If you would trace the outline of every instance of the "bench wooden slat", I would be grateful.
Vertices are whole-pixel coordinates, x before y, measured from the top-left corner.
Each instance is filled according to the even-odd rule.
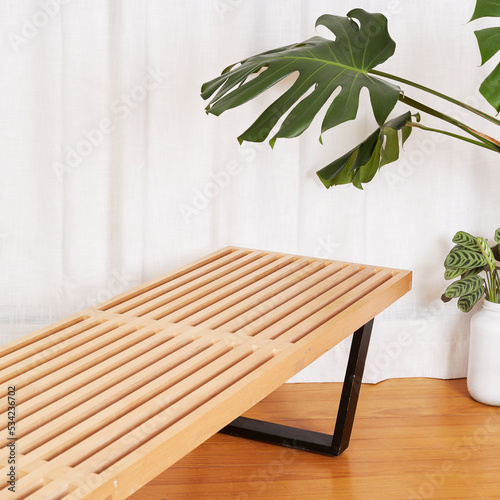
[[[381,303],[377,296],[390,289],[391,285],[398,283],[398,278],[394,276],[392,270],[385,270],[374,276],[361,285],[350,291],[343,296],[329,304],[328,309],[328,315],[323,311],[319,311],[312,314],[299,324],[289,329],[279,337],[284,341],[295,343],[306,336],[311,332],[325,325],[335,328],[330,319],[340,318],[340,314],[345,311],[349,315],[354,315],[359,314],[357,310],[366,303],[375,308]],[[386,307],[384,307],[373,314],[373,317]],[[261,337],[258,333],[256,337]]]
[[[406,271],[228,247],[99,305],[12,343],[0,349],[0,393],[5,395],[9,385],[17,385],[17,493],[6,491],[6,484],[0,484],[0,499],[122,499],[193,449],[407,292],[411,286],[411,273]],[[0,440],[0,475],[6,476],[7,443]],[[0,402],[0,430],[6,431],[6,398]]]
[[[40,439],[60,434],[63,427],[75,424],[76,420],[83,420],[85,413],[90,416],[99,410],[107,407],[117,399],[122,399],[134,390],[145,390],[145,383],[158,379],[158,369],[163,372],[183,360],[189,360],[198,352],[210,346],[212,340],[201,337],[196,341],[189,331],[175,337],[166,336],[167,341],[158,346],[150,345],[149,351],[138,358],[132,350],[128,352],[127,358],[116,364],[114,370],[101,372],[101,376],[105,375],[108,388],[103,389],[96,384],[92,384],[77,377],[66,381],[51,391],[44,392],[20,405],[19,412],[22,417],[22,424],[19,434],[19,444],[24,445],[23,436],[29,433],[26,444],[28,448],[34,447]],[[89,382],[96,380],[96,376],[92,372]],[[4,450],[0,450],[0,461],[4,458]],[[43,408],[43,412],[32,414]],[[168,355],[168,364],[164,361]],[[133,396],[137,401],[140,396]],[[0,448],[5,447],[3,442]]]
[[[172,290],[180,283],[175,284],[175,280],[196,272],[200,275],[200,270],[202,267],[201,274],[205,273],[221,265],[229,260],[235,260],[236,256],[245,254],[244,249],[239,249],[227,247],[210,254],[205,258],[198,259],[191,263],[181,267],[172,272],[149,281],[141,285],[126,291],[106,301],[99,305],[99,309],[105,311],[110,311],[124,303],[140,295],[145,295],[154,290],[156,291],[169,284],[173,284]]]
[[[309,279],[299,283],[263,304],[262,308],[266,313],[252,321],[245,321],[245,317],[224,327],[241,334],[253,336],[260,331],[276,323],[280,324],[285,318],[296,317],[299,311],[308,306],[313,301],[323,302],[322,295],[327,294],[339,296],[346,290],[360,283],[374,272],[370,269],[359,270],[358,266],[353,265],[342,268],[332,275],[329,265],[325,270],[329,273],[325,276],[313,276]]]
[[[89,360],[89,367],[80,374],[77,366],[73,374],[71,370],[71,365],[62,368],[65,378],[63,382],[59,377],[59,372],[57,371],[31,382],[27,383],[17,392],[23,402],[20,410],[23,415],[28,415],[41,406],[37,400],[55,400],[100,377],[108,374],[112,369],[122,365],[127,360],[133,360],[148,353],[152,348],[165,342],[173,337],[172,331],[180,329],[178,325],[172,325],[171,328],[166,328],[159,335],[153,327],[139,329],[121,340],[107,346],[96,355],[92,353],[81,359],[85,362]],[[2,402],[1,410],[6,412],[6,403]],[[78,363],[79,359],[75,358],[73,362]],[[0,422],[0,427],[4,422]]]
[[[1,372],[5,378],[5,374],[12,375],[12,367],[19,363],[23,362],[23,364],[30,363],[30,357],[38,364],[58,355],[59,349],[59,345],[64,342],[68,343],[71,339],[96,327],[102,326],[102,322],[95,318],[91,318],[87,316],[79,316],[73,321],[63,323],[60,328],[46,329],[48,333],[36,338],[31,342],[27,342],[0,359],[1,359]],[[44,352],[43,361],[40,356],[40,352]],[[71,324],[71,327],[64,328],[65,324]],[[57,351],[51,352],[56,345]]]
[[[110,345],[113,341],[117,341],[133,333],[136,329],[128,325],[121,326],[110,322],[99,323],[78,335],[65,340],[60,343],[50,347],[50,354],[35,355],[0,372],[2,376],[1,381],[5,382],[13,377],[17,377],[19,389],[39,379],[62,369],[81,371],[85,369],[85,365],[81,362],[82,358],[87,357]],[[79,362],[77,366],[69,367],[75,361]]]
[[[370,269],[364,269],[335,285],[312,300],[301,305],[285,315],[279,321],[268,324],[269,322],[245,330],[246,335],[277,339],[285,332],[289,333],[292,328],[299,331],[310,330],[309,325],[319,318],[319,322],[316,327],[323,323],[327,320],[324,309],[328,307],[330,314],[334,315],[366,294],[389,279],[392,271],[382,271],[376,274]]]
[[[269,272],[261,278],[243,289],[219,300],[207,310],[203,310],[190,314],[188,318],[181,318],[191,325],[196,326],[203,326],[209,328],[217,328],[229,320],[241,314],[247,310],[255,306],[256,300],[263,301],[276,294],[276,289],[280,290],[306,277],[324,266],[324,264],[315,262],[310,263],[308,258],[301,258],[290,261],[283,267],[271,268]]]
[[[319,276],[329,275],[334,271],[326,270],[323,263],[314,262],[300,267],[292,273],[283,274],[280,279],[275,280],[273,276],[269,276],[262,285],[266,285],[259,291],[250,295],[249,297],[242,297],[239,301],[234,304],[221,303],[222,309],[223,310],[212,308],[205,314],[204,320],[200,322],[195,315],[187,320],[191,324],[196,324],[210,328],[223,328],[228,331],[231,331],[231,326],[226,326],[229,322],[238,318],[241,316],[247,318],[252,310],[262,310],[262,304],[274,297],[276,297],[285,290],[299,284],[300,281],[306,280],[314,274],[321,273]],[[321,278],[315,277],[316,280]],[[222,307],[224,305],[228,307]]]
[[[50,464],[27,475],[18,482],[19,490],[46,475],[46,470],[66,464],[78,468],[87,466],[86,457],[91,454],[90,467],[99,470],[117,453],[126,453],[131,449],[137,448],[137,444],[154,436],[158,428],[165,427],[181,418],[185,414],[198,407],[204,399],[210,399],[242,374],[260,365],[263,359],[268,359],[271,355],[263,350],[253,352],[251,345],[241,345],[233,349],[220,343],[195,356],[175,370],[176,374],[169,373],[166,378],[172,380],[175,376],[177,383],[153,398],[148,398],[142,405],[137,405],[135,398],[126,398],[118,403],[126,406],[122,410],[123,416],[117,418],[111,406],[96,416],[92,422],[85,421],[82,426],[76,426],[50,442],[51,454],[56,454],[55,458],[49,457],[35,457],[50,460]],[[159,377],[152,385],[161,384],[165,377]],[[107,426],[102,427],[103,419],[109,415]],[[160,423],[158,425],[143,425],[149,421]],[[72,446],[64,452],[68,445],[68,439]]]
[[[269,288],[265,293],[244,302],[235,310],[231,311],[231,318],[225,319],[226,313],[206,323],[208,327],[223,328],[228,331],[235,332],[266,315],[278,315],[278,310],[289,309],[295,297],[299,296],[303,298],[311,294],[318,287],[325,287],[324,281],[329,279],[338,272],[345,272],[340,265],[325,265],[321,263],[315,266],[311,265],[282,280]]]
[[[148,382],[137,387],[128,388],[127,380],[115,389],[122,396],[118,401],[98,411],[93,399],[83,404],[92,414],[94,418],[75,423],[81,418],[77,411],[73,412],[75,421],[71,427],[64,432],[60,433],[44,446],[37,449],[34,454],[34,458],[48,460],[53,455],[68,449],[71,443],[71,451],[56,458],[52,463],[71,463],[66,461],[68,455],[75,461],[86,454],[96,442],[96,448],[106,440],[112,440],[113,434],[119,434],[128,427],[135,429],[134,418],[136,422],[148,421],[148,414],[152,419],[168,401],[177,399],[185,392],[197,387],[198,381],[203,375],[202,369],[212,363],[224,357],[227,352],[227,347],[221,344],[216,344],[205,350],[200,350],[200,344],[187,346],[184,352],[171,362],[170,367],[176,367],[165,372],[166,367],[158,363],[143,371],[143,375],[150,375]],[[223,362],[230,363],[226,356]],[[187,349],[189,354],[184,355]]]
[[[259,276],[264,276],[272,270],[277,270],[293,261],[293,257],[279,257],[272,255],[267,255],[258,259],[252,259],[249,263],[244,266],[240,266],[233,271],[215,279],[209,283],[175,300],[169,301],[162,305],[154,308],[148,308],[147,314],[141,311],[136,315],[158,320],[160,319],[175,322],[179,321],[190,315],[200,311],[239,291],[247,286],[257,280]]]
[[[66,336],[70,336],[73,331],[78,331],[81,326],[78,324],[90,318],[82,316],[81,312],[70,317],[22,337],[3,346],[0,352],[0,358],[2,362],[1,366],[7,366],[11,363],[16,362],[20,359],[23,359],[23,354],[16,354],[11,357],[12,353],[20,353],[25,347],[31,346],[35,343],[52,335],[50,342],[54,344],[55,334],[63,331]],[[26,352],[25,357],[32,355],[30,350],[21,352]]]
[[[122,313],[126,313],[144,304],[153,304],[159,302],[167,297],[169,300],[204,285],[209,284],[212,280],[236,269],[242,266],[249,261],[255,260],[261,256],[260,254],[253,255],[243,250],[239,250],[223,256],[211,262],[205,266],[199,266],[192,270],[188,269],[189,272],[184,273],[171,279],[162,279],[145,288],[133,291],[127,296],[114,302],[115,305],[111,308],[107,305],[99,307],[99,310]]]

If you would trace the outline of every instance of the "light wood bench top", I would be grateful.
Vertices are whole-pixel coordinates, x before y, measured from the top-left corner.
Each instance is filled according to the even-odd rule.
[[[406,271],[238,248],[228,247],[80,313],[0,347],[0,477],[0,499],[59,500],[126,498],[300,371],[405,294],[411,287],[411,272]],[[5,480],[8,470],[7,424],[8,386],[16,386],[16,493],[8,492]]]

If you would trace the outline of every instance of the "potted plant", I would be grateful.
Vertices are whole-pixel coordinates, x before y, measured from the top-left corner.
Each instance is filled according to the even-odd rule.
[[[341,88],[327,109],[322,122],[320,141],[324,132],[356,117],[362,87],[368,88],[372,108],[378,127],[367,139],[317,172],[320,179],[327,188],[334,185],[351,183],[361,189],[363,183],[370,182],[381,167],[398,159],[400,146],[408,139],[413,128],[446,135],[500,153],[500,141],[440,111],[413,98],[410,91],[403,91],[395,82],[419,89],[462,108],[500,126],[499,120],[458,100],[413,81],[374,69],[393,55],[396,45],[388,33],[386,16],[354,8],[347,16],[323,15],[316,21],[316,26],[323,25],[333,33],[335,40],[315,36],[302,42],[278,48],[247,58],[224,69],[221,75],[204,84],[201,90],[202,99],[210,99],[206,112],[217,116],[226,111],[246,103],[291,74],[299,74],[294,83],[260,115],[252,125],[238,137],[240,144],[244,141],[263,142],[283,118],[282,123],[269,141],[272,148],[277,138],[293,138],[303,133],[336,90]],[[475,31],[484,65],[499,49],[500,26]],[[496,110],[500,112],[500,65],[481,83],[480,92]],[[486,17],[500,17],[500,0],[478,0],[471,20]],[[455,127],[459,133],[422,124],[420,112],[433,116]],[[409,110],[397,117],[389,118],[398,101],[417,111],[414,115]]]
[[[499,359],[500,347],[500,280],[497,263],[499,255],[500,227],[495,232],[494,239],[497,245],[491,248],[485,238],[475,237],[464,231],[458,231],[452,240],[456,245],[449,253],[444,262],[446,279],[461,278],[449,285],[441,299],[446,302],[454,298],[458,298],[457,307],[464,312],[469,312],[481,298],[485,297],[482,308],[473,314],[470,325],[470,335],[467,385],[469,392],[473,399],[486,404],[500,406],[500,363]]]

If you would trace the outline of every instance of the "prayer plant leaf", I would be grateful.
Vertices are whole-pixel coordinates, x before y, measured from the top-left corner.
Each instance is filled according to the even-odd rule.
[[[469,294],[464,295],[460,297],[457,303],[458,308],[463,312],[469,312],[473,307],[481,298],[485,293],[484,287],[482,287]]]
[[[475,237],[464,231],[458,231],[452,239],[453,242],[467,249],[476,251],[480,250]]]
[[[495,232],[494,237],[495,242],[499,243],[500,245],[500,228],[497,228]]]
[[[462,275],[466,270],[458,268],[459,269],[450,267],[445,270],[444,277],[447,280],[453,279],[457,277]]]
[[[448,286],[445,292],[445,296],[449,298],[455,298],[472,293],[484,286],[484,279],[476,275],[472,275],[454,282]]]
[[[374,131],[370,136],[357,146],[316,173],[327,188],[336,185],[351,183],[362,190],[362,183],[370,182],[382,166],[395,161],[399,158],[399,131],[403,142],[407,139],[411,131],[411,127],[407,125],[411,120],[411,113],[409,112],[389,121]]]
[[[479,236],[476,240],[478,245],[480,248],[481,252],[485,258],[489,267],[491,272],[493,272],[495,268],[495,258],[492,250],[485,239]]]
[[[369,70],[385,61],[394,53],[395,45],[387,30],[387,19],[381,14],[373,14],[360,9],[354,9],[345,16],[323,15],[316,21],[316,26],[323,25],[333,33],[335,40],[315,36],[303,42],[282,47],[253,56],[225,69],[220,76],[204,84],[201,90],[202,99],[211,99],[205,110],[217,116],[227,110],[241,105],[256,97],[289,75],[298,72],[298,77],[289,89],[270,105],[245,132],[238,137],[240,143],[244,141],[260,142],[266,139],[280,119],[284,118],[278,131],[270,140],[271,145],[279,138],[290,138],[298,136],[308,128],[312,121],[336,90],[340,89],[326,111],[321,128],[321,133],[356,117],[359,104],[360,91],[364,87],[368,88],[371,104],[377,123],[382,126],[397,102],[400,88],[369,74]]]
[[[464,278],[468,276],[475,275],[476,275],[482,271],[484,271],[484,266],[481,266],[473,269],[465,270],[464,271],[461,275],[461,278]]]
[[[482,59],[481,64],[483,64],[487,61],[500,50],[500,27],[493,27],[475,31],[475,33]],[[482,83],[479,90],[485,99],[495,108],[497,112],[500,112],[500,62]],[[477,0],[476,5],[471,21],[477,19],[485,17],[500,17],[500,0]]]
[[[465,270],[474,269],[478,267],[487,265],[487,261],[485,257],[480,253],[462,248],[450,251],[450,252],[446,258],[444,264],[445,268],[452,268]]]
[[[473,275],[476,275],[485,269],[483,265],[472,269],[464,269],[449,267],[445,269],[444,278],[447,280],[453,279],[460,276],[463,278]]]

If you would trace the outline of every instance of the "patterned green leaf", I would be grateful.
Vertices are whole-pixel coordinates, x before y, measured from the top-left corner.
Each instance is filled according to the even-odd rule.
[[[484,279],[476,275],[473,275],[456,281],[448,286],[445,292],[445,296],[449,298],[454,298],[473,293],[480,288],[484,286]]]
[[[479,249],[475,237],[464,231],[458,231],[452,239],[453,242],[465,248],[472,250],[478,251]]]
[[[458,301],[457,305],[460,310],[464,312],[469,312],[485,293],[485,288],[481,288],[472,293],[462,296]]]
[[[461,276],[461,278],[464,278],[468,276],[475,275],[484,270],[484,266],[481,266],[476,268],[464,271]]]
[[[478,245],[480,248],[482,253],[486,260],[491,272],[495,269],[495,258],[491,249],[488,244],[486,240],[480,237],[479,236],[476,240]]]
[[[447,280],[453,279],[457,277],[462,275],[465,271],[464,269],[448,268],[447,268],[444,274],[444,278]]]
[[[264,111],[252,125],[238,138],[240,142],[245,141],[261,142],[268,136],[281,117],[288,113],[277,132],[271,140],[271,146],[277,138],[291,138],[300,135],[309,125],[334,92],[340,88],[326,112],[322,124],[322,132],[356,117],[359,103],[359,94],[365,86],[368,90],[374,115],[378,124],[382,126],[398,100],[400,88],[368,73],[371,69],[387,60],[394,53],[395,45],[387,30],[387,19],[381,14],[371,14],[359,8],[348,12],[348,17],[324,15],[317,20],[316,25],[323,25],[335,35],[335,41],[318,36],[313,37],[301,43],[286,46],[253,56],[225,69],[220,76],[204,84],[201,90],[203,99],[212,98],[205,110],[217,116],[227,110],[246,103],[293,73],[298,73],[298,77],[290,88]],[[247,81],[252,74],[257,76]],[[301,99],[311,89],[310,94]]]
[[[381,167],[386,164],[397,160],[399,156],[399,139],[398,132],[412,128],[406,125],[412,118],[411,113],[408,112],[400,116],[392,119],[379,128],[360,144],[341,157],[337,159],[317,172],[320,179],[327,188],[336,185],[351,183],[362,190],[362,183],[370,182]]]
[[[497,228],[495,232],[494,239],[497,243],[500,243],[500,228]]]
[[[476,252],[466,249],[457,249],[451,251],[446,258],[444,264],[446,268],[459,268],[464,270],[473,269],[477,267],[487,265],[487,261],[485,257],[480,253]]]

